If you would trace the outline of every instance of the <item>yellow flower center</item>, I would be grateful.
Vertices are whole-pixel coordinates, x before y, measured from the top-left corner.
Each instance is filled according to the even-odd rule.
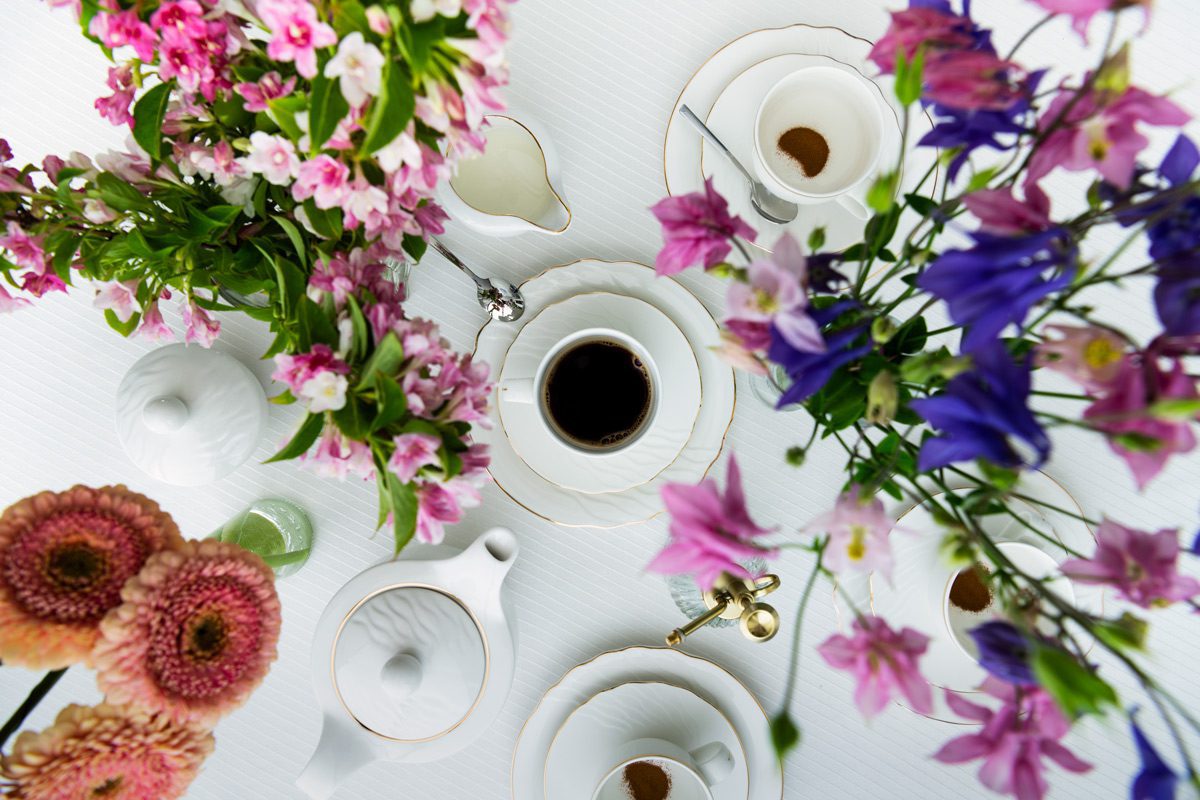
[[[850,527],[851,535],[851,540],[847,548],[847,554],[852,561],[859,561],[866,555],[866,544],[865,540],[867,532],[867,528],[862,525],[855,524]]]
[[[1082,127],[1088,138],[1088,151],[1093,160],[1100,161],[1104,159],[1111,144],[1107,131],[1107,124],[1102,116],[1097,116],[1084,123]]]
[[[1084,360],[1088,367],[1095,369],[1106,367],[1119,360],[1122,355],[1121,351],[1113,345],[1111,341],[1105,337],[1097,337],[1090,340],[1085,347],[1083,352]]]
[[[225,620],[220,614],[211,612],[206,614],[202,614],[187,621],[184,634],[185,649],[188,656],[195,661],[210,661],[220,656],[224,650],[228,639]]]
[[[778,304],[776,298],[763,289],[759,288],[754,290],[754,295],[755,301],[758,307],[763,313],[772,314],[778,310]]]

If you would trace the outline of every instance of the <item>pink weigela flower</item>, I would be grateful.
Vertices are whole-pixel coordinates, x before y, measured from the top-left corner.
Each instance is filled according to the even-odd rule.
[[[185,342],[194,343],[208,349],[218,337],[221,325],[205,310],[196,304],[194,300],[190,300],[184,305],[182,314],[185,327]]]
[[[272,34],[268,47],[268,57],[278,61],[294,61],[298,74],[309,79],[315,77],[317,70],[316,48],[330,47],[338,42],[337,35],[330,26],[319,20],[315,7],[309,0],[259,0],[257,7],[258,14]]]
[[[240,160],[242,165],[248,172],[260,174],[270,183],[277,185],[288,185],[299,174],[300,162],[292,142],[282,136],[269,134],[257,130],[250,136],[250,152]]]
[[[139,18],[135,10],[129,10],[116,12],[101,9],[92,19],[89,25],[89,33],[101,40],[106,47],[113,49],[124,46],[132,46],[139,60],[149,63],[154,61],[155,51],[158,39],[153,29]]]
[[[401,481],[405,483],[411,482],[423,466],[439,465],[438,451],[442,444],[440,438],[429,434],[407,433],[394,437],[395,450],[388,463],[389,470]]]
[[[100,112],[101,116],[115,126],[132,125],[134,119],[130,110],[136,91],[132,75],[132,65],[126,64],[119,67],[109,67],[106,85],[114,92],[110,96],[97,99],[94,104],[95,109]]]
[[[276,70],[265,73],[257,82],[244,82],[236,84],[235,91],[243,97],[245,110],[252,113],[267,111],[270,100],[289,95],[295,87],[296,77],[290,77],[284,81]]]
[[[340,206],[346,196],[348,187],[349,169],[345,164],[325,154],[321,154],[300,164],[297,180],[292,188],[293,197],[299,202],[312,198],[318,209],[327,209]]]

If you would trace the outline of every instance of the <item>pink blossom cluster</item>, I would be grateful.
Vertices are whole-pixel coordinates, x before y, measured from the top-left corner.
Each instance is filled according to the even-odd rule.
[[[327,345],[317,343],[307,353],[291,354],[280,354],[275,357],[276,369],[272,377],[285,384],[296,399],[305,402],[310,412],[315,413],[338,410],[344,407],[348,385],[349,365]]]
[[[30,235],[17,222],[9,221],[4,235],[0,236],[0,248],[8,252],[9,260],[19,268],[25,270],[17,279],[20,283],[20,288],[34,297],[39,298],[51,291],[66,291],[65,284],[50,267],[44,247],[43,237]],[[0,312],[8,312],[30,305],[28,299],[10,294],[5,286],[0,285]]]
[[[426,543],[437,543],[443,540],[445,524],[454,524],[462,520],[465,509],[479,505],[481,501],[479,489],[490,477],[486,469],[490,461],[485,445],[472,444],[466,452],[462,453],[463,469],[459,475],[448,481],[427,480],[418,482],[416,489],[418,501],[416,536],[419,541]]]
[[[1084,412],[1083,417],[1093,428],[1107,435],[1111,448],[1126,461],[1141,489],[1162,471],[1171,454],[1190,452],[1197,444],[1190,424],[1200,417],[1194,406],[1200,395],[1195,381],[1179,358],[1164,358],[1154,345],[1144,351],[1127,351],[1125,342],[1113,332],[1094,326],[1076,327],[1053,325],[1046,330],[1058,334],[1058,338],[1047,341],[1038,347],[1037,360],[1040,365],[1064,373],[1085,388],[1094,401]],[[1181,411],[1171,410],[1178,405]]]

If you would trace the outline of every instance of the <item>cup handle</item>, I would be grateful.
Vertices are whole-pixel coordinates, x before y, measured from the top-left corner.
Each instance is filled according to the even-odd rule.
[[[855,197],[849,194],[841,194],[836,199],[837,203],[852,214],[857,218],[864,221],[870,218],[870,212],[864,203]]]
[[[514,379],[502,381],[500,387],[503,398],[511,402],[526,404],[532,404],[534,400],[534,382],[532,378]]]
[[[715,741],[697,748],[689,753],[707,784],[711,786],[719,784],[732,772],[734,765],[734,759],[728,748],[721,742]]]

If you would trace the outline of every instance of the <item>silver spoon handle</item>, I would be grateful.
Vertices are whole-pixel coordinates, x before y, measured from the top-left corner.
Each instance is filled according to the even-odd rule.
[[[712,131],[708,127],[685,103],[680,108],[679,114],[686,119],[700,132],[702,136],[714,146],[753,184],[755,179]]]
[[[471,278],[480,290],[490,290],[493,288],[490,282],[482,278],[475,273],[462,261],[435,238],[431,237],[429,240],[429,245],[449,262],[458,268]]]

